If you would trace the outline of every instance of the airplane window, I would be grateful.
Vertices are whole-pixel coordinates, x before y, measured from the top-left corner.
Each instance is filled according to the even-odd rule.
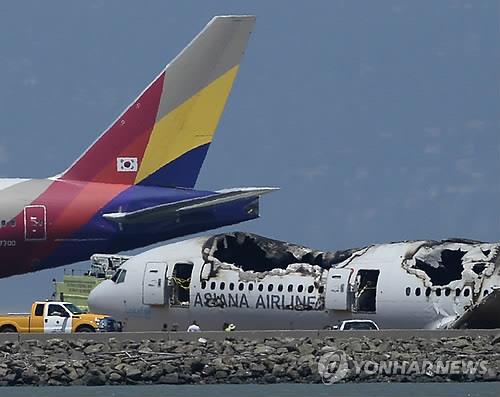
[[[299,293],[303,292],[304,286],[303,285],[299,285],[297,289],[297,290]]]
[[[281,284],[279,284],[277,289],[278,289],[279,292],[282,292],[283,290],[283,285]]]
[[[319,294],[322,294],[324,291],[324,286],[320,286],[318,289]]]
[[[122,283],[126,280],[125,279],[127,271],[124,269],[123,268],[119,275],[116,282],[117,284]]]
[[[207,284],[205,280],[204,279],[201,283],[201,288],[204,289],[205,289]]]
[[[243,291],[244,289],[244,283],[239,283],[238,289],[240,290],[238,291]]]
[[[210,287],[211,290],[215,290],[216,286],[216,282],[214,281],[212,281]]]
[[[432,291],[430,287],[426,288],[426,290],[425,294],[428,298],[431,294],[431,290]]]
[[[465,288],[463,294],[466,298],[467,297],[470,295],[470,291],[469,288]]]
[[[455,293],[455,294],[457,297],[460,296],[461,292],[460,288],[456,288]]]
[[[449,296],[451,294],[451,290],[450,288],[446,288],[445,291],[445,296]]]
[[[274,285],[273,284],[269,284],[268,287],[268,292],[269,292],[273,291]]]
[[[220,290],[224,290],[225,288],[225,282],[221,282],[220,285]]]
[[[248,289],[249,291],[253,291],[254,287],[254,284],[253,283],[249,283],[248,285]]]
[[[417,287],[415,290],[415,294],[416,296],[420,296],[421,295],[421,291],[420,287]]]
[[[287,289],[289,293],[293,292],[293,285],[291,284],[289,284]]]
[[[229,286],[229,290],[232,290],[230,291],[234,290],[235,285],[233,284],[235,283],[230,283]]]
[[[122,269],[118,269],[112,277],[111,280],[112,281],[115,283],[116,283],[119,277],[121,272],[122,272]]]
[[[1,221],[1,225],[2,227],[6,226],[6,221],[4,220]]]
[[[311,284],[308,288],[308,293],[312,293],[314,290],[314,286],[312,285]]]
[[[406,294],[406,296],[410,296],[411,292],[411,288],[409,287],[407,287],[405,292]]]
[[[11,227],[15,227],[16,225],[16,220],[14,219],[10,221],[9,220],[9,224]]]
[[[435,292],[437,297],[441,296],[441,289],[439,288],[437,288]]]
[[[259,291],[263,291],[264,286],[262,285],[264,284],[259,284],[258,289]]]

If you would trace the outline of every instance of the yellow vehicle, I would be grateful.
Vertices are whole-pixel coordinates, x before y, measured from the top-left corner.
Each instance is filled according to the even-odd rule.
[[[109,316],[89,313],[85,313],[73,304],[68,302],[40,301],[32,304],[31,314],[14,314],[0,315],[0,332],[39,333],[63,333],[88,332],[118,330],[114,328],[114,321]]]

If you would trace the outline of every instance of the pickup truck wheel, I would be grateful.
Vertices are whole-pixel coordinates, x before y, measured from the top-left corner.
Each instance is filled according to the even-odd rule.
[[[0,328],[0,332],[5,333],[17,333],[17,329],[13,326],[7,325]]]
[[[95,329],[93,327],[86,325],[85,325],[78,327],[76,330],[77,333],[82,333],[95,332]]]

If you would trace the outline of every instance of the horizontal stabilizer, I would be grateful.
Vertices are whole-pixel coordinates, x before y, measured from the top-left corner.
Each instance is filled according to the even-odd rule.
[[[500,289],[494,289],[491,293],[482,298],[481,301],[473,305],[468,309],[458,318],[445,328],[458,329],[493,329],[500,328],[500,317],[498,314],[498,309],[500,306]]]
[[[278,190],[278,188],[266,187],[260,188],[246,188],[226,189],[218,191],[211,195],[207,196],[184,200],[143,209],[126,213],[111,213],[103,214],[103,218],[119,223],[145,223],[158,221],[158,218],[164,218],[175,215],[209,207],[213,207],[219,205],[243,199],[262,196],[264,194]]]

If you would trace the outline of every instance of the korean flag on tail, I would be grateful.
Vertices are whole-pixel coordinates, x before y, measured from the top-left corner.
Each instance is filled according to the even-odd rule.
[[[117,160],[117,171],[120,172],[137,172],[138,170],[138,158],[136,157],[118,157]]]

